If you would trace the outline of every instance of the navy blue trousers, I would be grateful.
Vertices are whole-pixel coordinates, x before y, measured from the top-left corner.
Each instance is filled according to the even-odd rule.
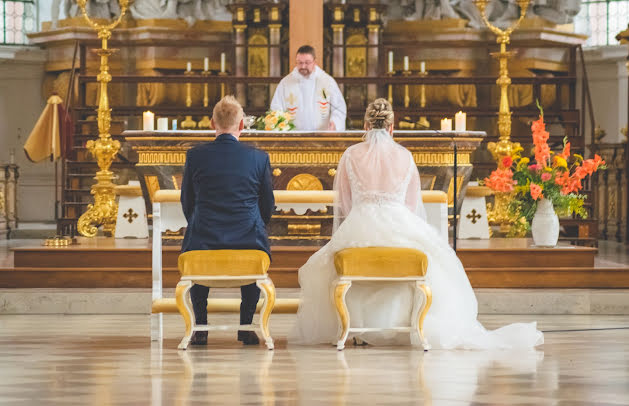
[[[240,308],[240,325],[247,325],[252,323],[256,308],[260,295],[260,290],[254,283],[249,285],[241,286],[241,296],[242,300]],[[202,285],[194,284],[190,291],[191,299],[196,320],[196,324],[201,325],[207,325],[207,301],[210,288]]]

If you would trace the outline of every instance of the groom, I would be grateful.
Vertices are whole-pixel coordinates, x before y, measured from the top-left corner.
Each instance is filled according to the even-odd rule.
[[[231,249],[256,249],[265,251],[270,257],[271,253],[265,226],[270,220],[274,205],[274,200],[269,155],[264,152],[240,143],[239,138],[243,127],[243,108],[233,96],[226,96],[215,105],[212,120],[217,136],[214,141],[190,149],[187,153],[181,192],[182,209],[188,222],[181,251]],[[251,324],[260,294],[259,288],[254,283],[241,287],[240,325]],[[194,284],[190,292],[197,324],[207,324],[207,302],[209,287]],[[254,345],[260,342],[254,331],[238,331],[238,340],[247,345]],[[207,342],[207,332],[195,332],[190,344],[204,346]]]

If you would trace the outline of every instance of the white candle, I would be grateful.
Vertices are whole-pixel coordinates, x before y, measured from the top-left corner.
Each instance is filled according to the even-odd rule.
[[[466,113],[460,111],[455,114],[455,130],[458,131],[466,131]]]
[[[168,131],[168,118],[164,117],[161,117],[157,119],[157,131]]]
[[[206,71],[206,73],[209,69],[209,59],[210,58],[206,57],[204,59],[204,71]]]
[[[146,131],[154,131],[154,115],[155,114],[150,111],[147,111],[143,112],[143,130]]]
[[[408,56],[404,56],[404,71],[409,71],[409,58]]]
[[[187,72],[190,72],[191,70],[191,62],[187,62]]]
[[[15,150],[13,147],[10,151],[10,159],[9,163],[11,164],[15,164]]]
[[[420,66],[420,71],[423,73],[425,73],[426,65],[425,61],[421,61]]]
[[[172,130],[177,130],[177,120],[175,119],[173,119],[172,124]]]
[[[222,52],[221,55],[221,63],[220,65],[221,73],[223,73],[225,72],[226,64],[226,56],[224,52]]]
[[[452,120],[447,118],[445,118],[441,120],[441,131],[452,131]]]
[[[389,51],[388,54],[388,72],[393,72],[393,51]]]

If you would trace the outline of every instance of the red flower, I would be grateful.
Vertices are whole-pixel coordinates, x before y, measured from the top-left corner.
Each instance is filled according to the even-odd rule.
[[[539,164],[531,164],[533,165],[529,165],[528,168],[531,171],[537,171],[542,169],[542,166]]]
[[[537,200],[541,197],[543,197],[542,190],[543,190],[542,187],[534,183],[531,183],[530,186],[531,197],[535,200]]]
[[[489,177],[484,180],[486,186],[490,187],[493,190],[500,192],[510,192],[514,190],[514,186],[516,183],[513,179],[513,172],[509,169],[502,169],[498,168],[491,173]]]
[[[548,181],[552,178],[552,174],[549,172],[544,172],[541,176],[542,181],[544,181],[544,182]]]
[[[505,168],[509,168],[511,167],[513,163],[513,159],[509,156],[504,156],[502,160],[502,166]]]

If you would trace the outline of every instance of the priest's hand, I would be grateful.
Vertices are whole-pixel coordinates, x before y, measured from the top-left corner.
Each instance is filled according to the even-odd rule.
[[[336,131],[336,124],[335,126],[334,122],[330,121],[328,126],[328,130],[331,131]]]

